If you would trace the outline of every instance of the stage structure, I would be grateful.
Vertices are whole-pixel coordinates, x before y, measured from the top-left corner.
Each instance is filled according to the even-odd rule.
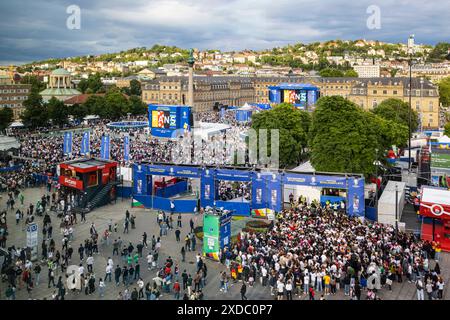
[[[348,215],[364,217],[365,213],[364,196],[364,176],[355,174],[351,175],[339,174],[307,173],[251,170],[240,168],[220,168],[212,167],[148,164],[133,164],[133,206],[171,211],[171,203],[175,205],[174,212],[191,213],[200,208],[215,207],[221,210],[227,210],[238,216],[249,216],[252,210],[259,209],[267,209],[277,212],[282,210],[284,201],[283,190],[287,185],[299,185],[324,188],[336,188],[345,191],[345,197],[339,197],[339,201],[345,201],[345,209]],[[200,194],[198,198],[190,199],[180,199],[179,195],[186,192],[183,182],[176,179],[172,185],[160,186],[156,190],[153,183],[153,176],[176,177],[198,181],[200,185]],[[236,198],[225,200],[219,198],[218,189],[221,180],[229,183],[236,182],[242,182],[247,183],[251,199]]]

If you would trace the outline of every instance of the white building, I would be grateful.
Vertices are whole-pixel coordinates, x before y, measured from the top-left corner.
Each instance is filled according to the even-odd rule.
[[[359,77],[362,78],[367,78],[380,77],[380,66],[378,65],[354,65],[353,68],[358,74]]]

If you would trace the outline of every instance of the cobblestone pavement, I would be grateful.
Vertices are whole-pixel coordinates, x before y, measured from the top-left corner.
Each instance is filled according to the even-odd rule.
[[[159,236],[159,228],[156,222],[156,212],[146,209],[131,208],[131,199],[119,199],[116,203],[96,209],[87,215],[87,222],[83,224],[78,223],[75,227],[75,237],[71,244],[74,249],[71,264],[78,265],[80,262],[77,249],[84,240],[89,237],[89,229],[91,222],[95,223],[97,230],[100,234],[107,228],[109,219],[118,223],[119,229],[117,233],[113,233],[111,243],[120,236],[125,242],[132,242],[134,246],[142,239],[143,231],[147,232],[149,241],[152,235]],[[201,252],[201,242],[197,243],[196,252],[186,252],[186,262],[182,264],[180,250],[184,242],[176,243],[174,231],[169,231],[168,235],[162,237],[162,244],[159,262],[163,262],[170,255],[180,267],[180,274],[185,269],[193,275],[196,271],[195,258],[196,254]],[[207,260],[208,273],[206,286],[203,290],[205,299],[240,299],[240,283],[230,284],[230,289],[227,294],[219,291],[219,272],[226,269],[220,263]],[[397,300],[405,300],[416,299],[415,285],[405,281],[401,283],[394,283],[392,292],[385,289],[380,290],[379,294],[382,299]],[[16,225],[14,212],[9,211],[7,217],[10,234],[6,246],[24,247],[26,243],[26,237],[25,226],[23,221]],[[118,287],[112,282],[107,282],[104,297],[99,297],[97,291],[92,295],[67,293],[66,300],[101,299],[116,299],[119,292],[126,288],[122,285]],[[112,256],[112,245],[99,245],[99,254],[94,256],[94,272],[97,278],[104,278],[107,258]],[[41,276],[40,284],[33,289],[30,299],[39,299],[50,298],[55,288],[47,287],[47,267],[44,265]],[[249,300],[265,300],[274,299],[268,288],[257,284],[253,287],[247,287],[247,296]],[[141,270],[141,276],[146,284],[156,276],[156,272],[147,270],[146,257],[148,250],[144,248],[143,256],[140,260]],[[40,196],[46,192],[45,188],[32,188],[24,191],[26,207],[31,201],[35,204]],[[443,277],[447,285],[450,278],[450,254],[442,252],[440,265]],[[181,239],[189,232],[189,221],[192,217],[196,225],[202,225],[202,216],[190,214],[183,215]],[[127,209],[136,216],[136,229],[130,229],[129,234],[123,234],[123,220]],[[51,216],[54,229],[54,237],[58,250],[61,246],[62,237],[59,231],[57,216]],[[17,289],[16,299],[29,299],[26,289]],[[348,299],[341,291],[335,295],[324,297],[331,300]],[[42,217],[37,217],[39,228],[39,250],[42,240]],[[4,299],[6,281],[0,285],[0,299]],[[6,208],[6,194],[3,194],[0,204],[0,209]],[[163,293],[161,300],[174,299],[173,294]],[[113,256],[114,265],[123,265],[119,256]],[[450,294],[446,284],[444,295],[444,299],[450,299]],[[308,296],[294,296],[294,299],[306,300]],[[134,283],[129,286],[131,290],[138,286]],[[60,269],[57,270],[56,281],[61,273]],[[242,222],[236,222],[235,225],[242,225]],[[365,298],[364,291],[361,298]],[[320,297],[320,293],[316,297]]]

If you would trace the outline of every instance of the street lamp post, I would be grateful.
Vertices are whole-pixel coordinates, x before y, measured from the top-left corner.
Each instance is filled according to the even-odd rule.
[[[396,183],[395,188],[395,221],[395,236],[397,240],[398,238],[398,186]]]
[[[415,35],[411,35],[408,41],[409,66],[409,119],[408,123],[409,135],[408,158],[408,172],[411,172],[411,133],[412,135],[411,128],[411,121],[412,95],[412,66],[413,62],[412,60],[413,56],[414,36]]]

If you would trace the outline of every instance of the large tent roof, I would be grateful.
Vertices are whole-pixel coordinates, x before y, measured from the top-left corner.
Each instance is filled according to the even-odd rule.
[[[445,189],[441,188],[424,187],[423,186],[421,202],[434,203],[444,205],[450,205],[450,190]]]

